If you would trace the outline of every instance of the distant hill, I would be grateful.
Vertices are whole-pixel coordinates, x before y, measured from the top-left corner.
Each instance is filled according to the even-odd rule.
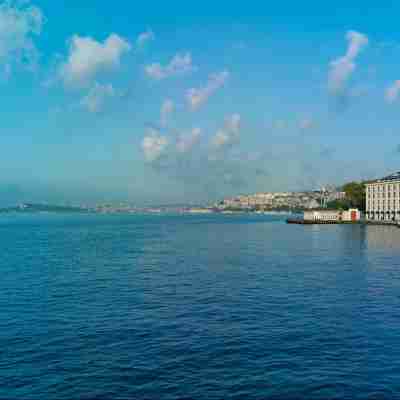
[[[62,206],[58,205],[42,204],[25,203],[17,206],[4,208],[0,208],[0,212],[16,212],[20,213],[33,212],[51,212],[55,213],[88,212],[88,209],[78,207],[70,206]]]

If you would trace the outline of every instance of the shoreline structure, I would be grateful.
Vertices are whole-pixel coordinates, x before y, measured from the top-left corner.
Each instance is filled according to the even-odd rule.
[[[286,220],[287,224],[308,225],[362,225],[367,226],[365,225],[378,226],[394,226],[400,228],[400,224],[398,222],[384,221],[372,221],[364,220],[352,222],[353,221],[307,221],[302,219],[290,218]]]

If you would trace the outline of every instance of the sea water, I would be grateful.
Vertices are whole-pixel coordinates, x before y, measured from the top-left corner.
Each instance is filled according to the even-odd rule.
[[[400,229],[395,227],[347,225],[301,226],[286,224],[282,216],[244,215],[85,215],[0,215],[0,399],[387,399],[400,398]]]

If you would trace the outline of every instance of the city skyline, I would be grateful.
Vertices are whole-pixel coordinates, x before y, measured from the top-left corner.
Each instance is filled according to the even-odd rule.
[[[8,1],[0,3],[0,64],[3,107],[2,152],[0,183],[1,203],[11,203],[28,194],[32,200],[89,202],[127,200],[139,204],[150,200],[156,203],[210,201],[241,193],[308,190],[352,180],[373,179],[400,169],[400,141],[397,137],[400,85],[396,62],[400,57],[400,39],[395,28],[400,4],[378,7],[369,2],[356,1],[350,6],[343,1],[327,6],[311,0],[306,4],[245,6],[223,2],[183,6],[178,3],[131,5],[90,0],[83,5],[76,0],[69,1],[68,6],[44,0],[30,1]]]

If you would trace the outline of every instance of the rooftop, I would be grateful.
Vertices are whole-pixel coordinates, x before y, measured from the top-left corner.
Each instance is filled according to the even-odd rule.
[[[382,182],[393,181],[399,181],[400,179],[400,172],[396,172],[392,174],[382,178],[376,180],[370,183]]]

